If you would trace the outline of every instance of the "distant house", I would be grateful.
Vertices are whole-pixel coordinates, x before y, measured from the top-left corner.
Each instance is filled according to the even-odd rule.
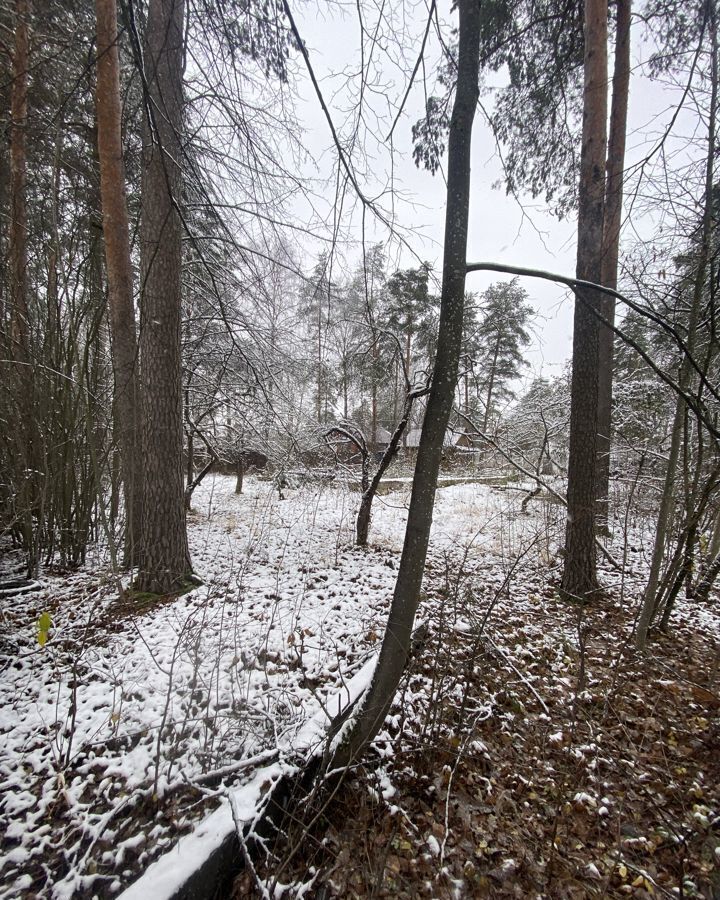
[[[449,450],[457,448],[470,449],[475,449],[474,439],[472,436],[448,427],[446,431],[443,443],[443,448]],[[410,429],[406,434],[405,441],[406,449],[410,452],[416,452],[419,446],[421,434],[421,428]]]
[[[480,450],[483,445],[482,439],[477,435],[472,433],[468,433],[464,431],[455,431],[454,434],[455,440],[453,446],[461,450],[474,452]]]

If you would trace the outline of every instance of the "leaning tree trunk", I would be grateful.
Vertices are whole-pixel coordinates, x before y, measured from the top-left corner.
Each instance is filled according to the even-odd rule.
[[[443,274],[438,345],[433,377],[418,453],[403,550],[390,612],[378,663],[369,689],[361,700],[352,724],[338,746],[328,753],[328,765],[344,766],[358,756],[377,733],[390,707],[408,658],[412,629],[418,604],[432,520],[434,500],[445,432],[453,404],[462,341],[470,180],[471,133],[478,95],[480,8],[477,0],[459,0],[459,47],[457,87],[450,127]]]
[[[139,409],[138,353],[133,293],[133,284],[125,178],[122,144],[122,108],[120,94],[120,72],[118,48],[116,0],[96,0],[97,40],[97,84],[96,89],[97,133],[104,242],[107,273],[111,352],[114,380],[115,418],[125,505],[125,565],[132,566],[134,562],[134,548],[139,547],[142,521],[141,489],[142,485],[142,464],[138,431]]]
[[[141,567],[136,587],[142,591],[165,593],[180,588],[192,572],[187,539],[183,481],[183,451],[181,360],[181,222],[178,207],[181,195],[181,151],[184,0],[149,0],[144,60],[147,92],[143,155],[141,250],[141,328],[142,424],[144,480]]]
[[[382,456],[371,480],[368,474],[368,453],[363,459],[362,492],[361,501],[356,521],[356,546],[367,546],[372,512],[372,505],[383,476],[398,453],[401,439],[406,432],[414,401],[422,392],[413,392],[407,381],[407,392],[401,417]]]
[[[631,0],[617,0],[617,21],[609,139],[607,155],[601,284],[616,291],[618,280],[618,263],[622,208],[630,67],[630,38]],[[609,486],[612,416],[612,394],[614,359],[614,342],[615,298],[605,293],[599,302],[600,312],[607,324],[601,323],[599,333],[598,410],[597,439],[597,497],[596,520],[599,529],[607,531],[609,520]]]
[[[568,508],[562,590],[568,596],[584,602],[598,590],[595,548],[596,449],[598,394],[598,321],[596,315],[602,301],[599,292],[585,288],[577,288],[574,315],[570,431],[567,498]],[[578,219],[577,278],[597,283],[601,281],[607,116],[607,0],[585,0],[584,101]]]

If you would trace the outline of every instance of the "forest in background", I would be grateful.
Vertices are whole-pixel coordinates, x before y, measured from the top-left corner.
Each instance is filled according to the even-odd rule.
[[[337,537],[373,554],[386,492],[409,488],[405,545],[395,548],[397,575],[376,636],[381,649],[367,685],[328,721],[328,742],[298,769],[318,780],[324,771],[354,769],[383,728],[416,649],[418,609],[439,600],[422,582],[437,564],[430,536],[437,484],[492,486],[519,494],[511,516],[539,515],[549,537],[539,555],[553,599],[593,616],[606,604],[622,606],[623,659],[645,658],[674,631],[710,642],[693,664],[692,682],[717,723],[717,580],[720,573],[717,288],[717,26],[714,0],[692,3],[556,0],[453,4],[451,27],[442,23],[435,2],[408,7],[416,32],[401,29],[402,12],[357,7],[361,54],[349,111],[324,91],[290,2],[242,0],[13,1],[0,6],[0,115],[4,144],[0,162],[0,596],[31,611],[24,624],[39,655],[59,639],[56,590],[89,572],[130,612],[213,589],[219,570],[197,563],[187,532],[209,485],[230,474],[238,496],[264,483],[277,504],[337,488],[352,508],[352,533],[340,522]],[[556,273],[469,258],[470,155],[475,117],[493,129],[508,194],[577,222],[577,271]],[[392,180],[376,193],[368,132],[412,130],[414,163],[447,183],[443,264],[434,269],[393,216]],[[573,356],[562,376],[527,378],[526,352],[542,326],[533,307],[533,278],[554,281],[574,297]],[[631,47],[641,39],[653,47],[643,75],[665,86],[676,104],[641,137],[651,149],[627,163],[628,96],[632,97]],[[330,136],[330,176],[321,179],[331,213],[322,213],[302,118],[309,92]],[[383,84],[382,56],[406,75],[382,122],[368,98]],[[2,638],[4,666],[16,665],[16,605]],[[530,551],[511,540],[503,565],[513,573]],[[424,115],[413,124],[405,107],[411,93],[424,91]],[[471,274],[492,272],[493,284],[473,292]],[[74,758],[69,751],[54,763],[62,774]],[[584,626],[577,627],[582,684]],[[362,230],[345,223],[360,211]],[[716,811],[701,812],[716,830]]]

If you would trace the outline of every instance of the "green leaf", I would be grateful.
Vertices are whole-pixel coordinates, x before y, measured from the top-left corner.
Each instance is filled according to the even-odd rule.
[[[40,646],[43,647],[46,645],[51,627],[52,627],[52,620],[50,615],[48,612],[44,612],[38,617],[37,628],[37,639]]]

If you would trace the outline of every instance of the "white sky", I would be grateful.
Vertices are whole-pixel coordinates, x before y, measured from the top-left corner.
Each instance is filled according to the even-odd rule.
[[[394,31],[380,41],[385,52],[376,56],[380,63],[367,93],[368,126],[357,142],[370,157],[359,179],[369,197],[392,185],[402,195],[393,203],[396,219],[413,251],[441,271],[445,191],[444,178],[416,168],[412,159],[411,126],[424,112],[422,77],[418,79],[394,135],[394,154],[392,158],[386,138],[395,109],[407,86],[407,75],[418,53],[426,15],[426,2],[387,3],[396,19]],[[575,220],[559,222],[548,213],[541,202],[523,198],[523,205],[492,186],[502,178],[502,169],[490,130],[478,112],[473,133],[472,184],[468,260],[504,262],[573,274],[575,266]],[[337,130],[347,137],[353,109],[353,93],[359,89],[359,28],[355,3],[343,4],[314,3],[302,4],[296,0],[292,8]],[[522,282],[538,315],[536,344],[528,350],[529,375],[558,373],[572,350],[572,300],[568,291],[546,282],[526,279]],[[636,37],[634,41],[628,136],[628,165],[642,158],[669,122],[676,93],[649,81],[641,72],[641,62],[649,56],[651,50]],[[329,129],[308,79],[302,76],[298,112],[304,132],[303,143],[316,165],[309,175],[333,182],[325,187],[326,209],[330,210],[335,191],[332,176],[336,158]],[[429,94],[433,92],[434,69],[439,55],[437,40],[428,41],[425,70]],[[508,276],[475,273],[469,276],[468,290],[481,291],[490,283]],[[361,219],[358,208],[343,218],[350,241],[360,239]],[[395,245],[389,267],[417,265],[409,251]],[[387,240],[387,233],[366,218],[366,241]],[[449,2],[441,0],[439,7],[441,21],[450,21]],[[361,253],[357,245],[346,254],[353,265]],[[692,129],[692,122],[681,115],[676,128]],[[303,61],[297,57],[298,72],[305,77]],[[370,10],[365,27],[371,27]],[[314,254],[321,247],[307,248]],[[387,196],[381,203],[389,208]]]

